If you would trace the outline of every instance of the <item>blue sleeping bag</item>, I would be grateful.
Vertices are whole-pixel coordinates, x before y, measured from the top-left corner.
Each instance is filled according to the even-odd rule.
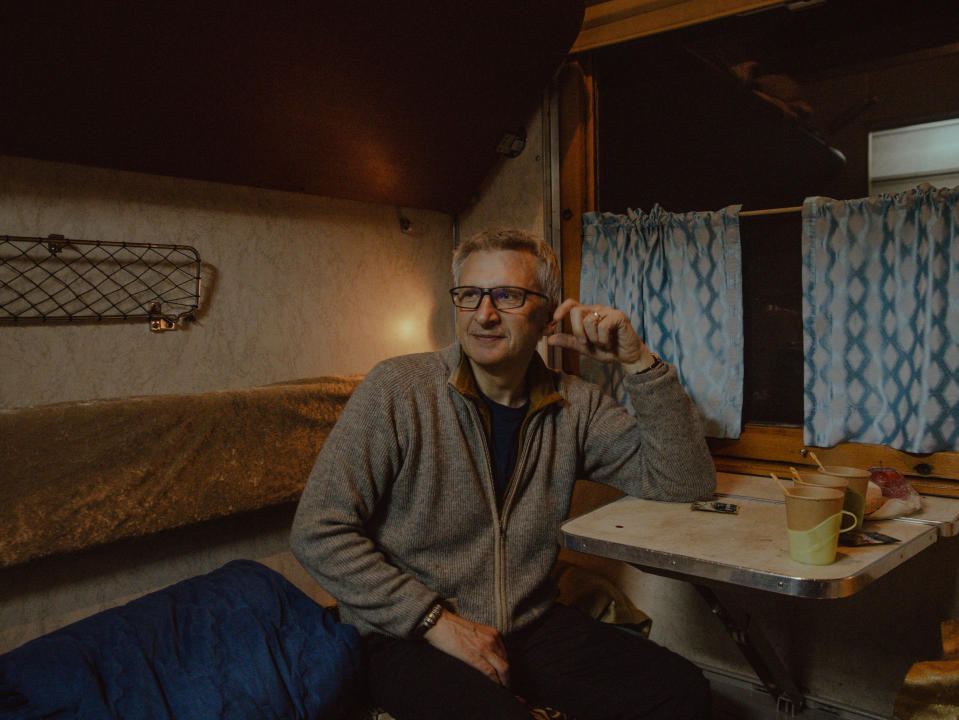
[[[195,577],[49,633],[0,656],[0,717],[4,720],[50,719],[105,720],[158,720],[335,719],[350,716],[361,691],[361,654],[358,634],[353,627],[335,622],[332,615],[275,572],[253,561],[238,560],[208,574]]]

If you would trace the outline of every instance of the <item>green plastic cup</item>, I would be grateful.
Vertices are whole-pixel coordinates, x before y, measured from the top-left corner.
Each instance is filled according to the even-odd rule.
[[[837,466],[826,466],[822,472],[807,471],[799,474],[805,484],[841,489],[844,493],[844,499],[843,508],[856,516],[856,525],[848,531],[850,532],[862,529],[869,475],[868,471],[859,471],[854,468],[848,468]]]
[[[837,551],[839,533],[851,530],[855,525],[855,515],[849,511],[843,510],[822,521],[818,526],[805,530],[792,530],[787,528],[790,556],[794,560],[801,563],[815,565],[827,565],[835,562]],[[843,516],[848,516],[853,523],[845,528],[841,527]]]

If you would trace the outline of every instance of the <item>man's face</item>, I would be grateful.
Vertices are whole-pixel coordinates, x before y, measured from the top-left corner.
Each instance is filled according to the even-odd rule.
[[[547,300],[534,295],[528,295],[524,306],[509,310],[497,310],[487,294],[476,310],[457,309],[456,335],[465,353],[474,363],[493,375],[526,368],[540,338],[547,330],[551,320]],[[541,292],[535,275],[536,261],[534,255],[521,251],[474,251],[467,258],[461,270],[457,285],[485,287],[513,286]]]

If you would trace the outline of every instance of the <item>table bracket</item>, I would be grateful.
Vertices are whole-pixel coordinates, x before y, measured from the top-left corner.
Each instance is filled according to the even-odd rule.
[[[733,611],[725,605],[711,588],[693,582],[694,586],[710,607],[711,611],[723,624],[769,693],[775,698],[780,715],[790,717],[797,715],[803,710],[805,703],[804,695],[792,678],[782,661],[759,627],[752,623],[750,616],[746,613]]]

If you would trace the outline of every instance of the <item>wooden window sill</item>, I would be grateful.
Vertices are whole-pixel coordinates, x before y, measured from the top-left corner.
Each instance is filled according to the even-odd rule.
[[[898,469],[920,493],[959,498],[959,453],[945,452],[921,455],[907,453],[879,445],[845,443],[830,448],[808,447],[803,444],[802,429],[798,427],[747,424],[738,440],[710,438],[709,444],[717,469],[726,472],[766,475],[771,471],[788,476],[788,466],[810,469],[816,465],[808,453],[810,449],[824,465],[842,465],[866,468],[882,464]]]

